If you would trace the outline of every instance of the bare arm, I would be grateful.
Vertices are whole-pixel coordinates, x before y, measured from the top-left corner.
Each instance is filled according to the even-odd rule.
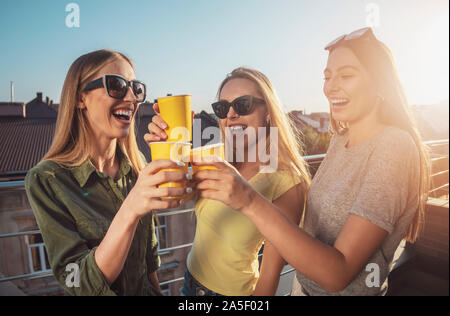
[[[130,248],[136,229],[138,223],[138,219],[136,219],[131,216],[127,215],[127,212],[122,210],[117,213],[110,226],[105,236],[95,253],[95,260],[99,268],[102,272],[109,285],[110,285],[115,281],[122,270]]]
[[[247,216],[254,224],[261,233],[277,250],[280,255],[298,271],[321,286],[326,292],[337,292],[342,290],[353,280],[370,258],[381,245],[388,233],[380,227],[357,215],[350,214],[340,232],[334,245],[330,246],[310,236],[291,220],[275,205],[254,190],[230,164],[224,161],[213,163],[220,171],[204,170],[199,172],[194,176],[200,181],[197,187],[200,191],[201,197],[218,200]],[[211,188],[215,191],[207,191]],[[201,166],[201,163],[194,163]]]
[[[260,271],[260,276],[253,295],[256,296],[271,296],[275,295],[280,279],[280,274],[286,262],[280,255],[275,247],[267,240],[265,241],[262,264]],[[275,205],[284,213],[287,218],[298,225],[302,216],[304,203],[304,190],[302,184],[299,184],[289,190],[272,203]]]
[[[172,208],[179,205],[179,199],[167,200],[159,200],[159,197],[170,196],[179,196],[185,193],[185,188],[157,188],[158,184],[173,181],[180,181],[185,179],[186,175],[181,172],[165,172],[157,173],[159,170],[177,166],[175,162],[168,160],[156,160],[148,165],[140,172],[138,180],[116,215],[113,220],[105,236],[95,252],[95,261],[110,286],[116,280],[123,268],[126,259],[140,218],[148,214],[151,210]]]
[[[242,212],[249,217],[262,234],[274,245],[283,258],[297,270],[308,278],[316,282],[325,290],[329,292],[337,292],[344,289],[356,276],[362,270],[364,265],[380,246],[387,235],[387,232],[367,220],[352,214],[348,217],[333,247],[329,246],[310,236],[301,229],[275,206],[261,196],[257,196],[249,206],[243,207]]]

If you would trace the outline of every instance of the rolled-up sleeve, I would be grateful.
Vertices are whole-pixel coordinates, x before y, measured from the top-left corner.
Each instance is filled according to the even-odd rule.
[[[95,259],[95,252],[96,248],[89,249],[85,240],[79,235],[74,219],[57,197],[58,191],[52,183],[52,176],[43,176],[35,170],[31,170],[26,177],[25,184],[26,192],[44,241],[48,256],[49,262],[55,278],[63,288],[67,294],[72,295],[90,296],[107,295],[113,296],[117,295],[108,284],[101,271],[97,265]]]

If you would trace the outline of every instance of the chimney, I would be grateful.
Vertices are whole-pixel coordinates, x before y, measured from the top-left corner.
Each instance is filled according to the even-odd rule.
[[[14,103],[14,82],[12,81],[10,82],[11,98],[11,103]]]
[[[47,95],[46,100],[46,104],[49,105],[49,98]]]
[[[40,103],[44,102],[43,101],[42,96],[42,92],[37,92],[37,101]]]

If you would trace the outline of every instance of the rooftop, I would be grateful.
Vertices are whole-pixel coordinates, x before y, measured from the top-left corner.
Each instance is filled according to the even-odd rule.
[[[25,117],[25,105],[24,103],[16,102],[0,102],[0,116],[7,117]]]
[[[41,92],[38,92],[33,100],[27,103],[16,102],[12,103],[8,102],[4,102],[0,103],[0,136],[0,181],[21,178],[30,169],[39,162],[50,147],[54,132],[56,123],[57,113],[55,109],[51,107],[52,102],[47,97],[44,103]]]
[[[11,117],[5,118],[0,116],[0,129],[3,133],[0,133],[0,177],[19,175],[25,173],[40,161],[50,147],[55,129],[56,122],[56,118],[35,119],[31,118]]]

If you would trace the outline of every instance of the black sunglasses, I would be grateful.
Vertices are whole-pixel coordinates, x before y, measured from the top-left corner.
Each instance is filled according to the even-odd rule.
[[[119,75],[111,74],[105,74],[100,78],[93,81],[87,84],[84,91],[88,91],[103,87],[104,87],[108,95],[113,98],[118,99],[123,99],[126,95],[129,87],[131,87],[134,94],[136,98],[137,102],[144,102],[146,97],[146,85],[141,81],[135,80],[129,81],[125,78]]]
[[[221,119],[226,118],[231,106],[237,114],[242,116],[251,114],[254,108],[254,103],[265,103],[265,101],[261,99],[250,96],[246,96],[242,96],[237,98],[230,103],[224,100],[219,101],[212,104],[212,107],[216,116]]]
[[[366,27],[355,31],[349,34],[343,35],[337,38],[331,42],[327,45],[326,44],[325,50],[331,50],[336,46],[344,41],[363,40],[376,40],[376,38],[371,28],[370,27]]]

